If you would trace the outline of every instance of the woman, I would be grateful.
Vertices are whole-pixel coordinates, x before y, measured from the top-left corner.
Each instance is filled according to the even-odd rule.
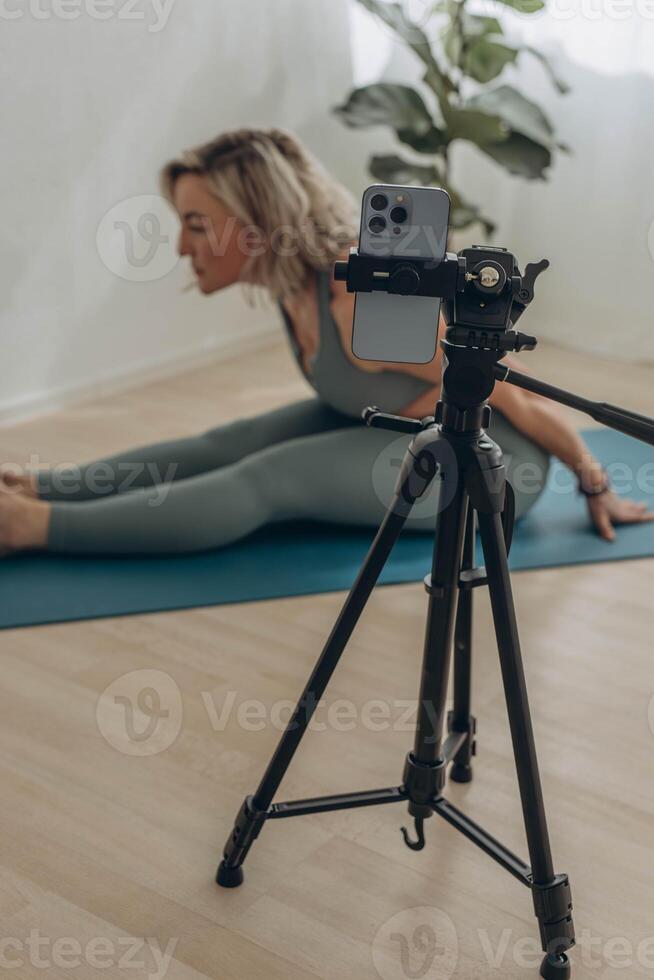
[[[143,447],[63,473],[56,470],[16,475],[7,468],[0,483],[0,547],[6,552],[36,548],[63,553],[147,554],[192,552],[226,545],[269,523],[296,518],[377,526],[385,513],[409,437],[363,425],[360,410],[372,403],[399,415],[421,418],[432,414],[439,395],[441,356],[424,365],[358,361],[351,352],[353,297],[332,276],[333,263],[356,241],[355,203],[290,133],[274,129],[229,132],[165,165],[161,185],[182,221],[178,252],[191,261],[201,293],[209,295],[238,282],[263,289],[279,303],[298,364],[318,395],[253,418],[242,418],[190,438]],[[580,479],[593,524],[606,540],[614,539],[613,523],[651,520],[645,506],[617,498],[608,488],[603,470],[556,405],[536,395],[498,383],[490,400],[493,414],[489,432],[504,449],[508,476],[516,491],[516,517],[524,515],[536,501],[544,485],[551,453],[561,459]],[[426,530],[434,524],[439,494],[434,480],[434,495],[417,505],[406,527]],[[162,484],[153,474],[173,474]]]

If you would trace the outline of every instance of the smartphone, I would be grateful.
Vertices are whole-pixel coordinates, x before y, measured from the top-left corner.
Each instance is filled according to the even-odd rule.
[[[372,256],[443,261],[446,251],[450,206],[449,194],[441,188],[376,184],[367,188],[363,196],[358,253]],[[374,291],[356,294],[352,338],[352,351],[358,359],[413,363],[428,363],[436,354],[441,300],[435,297],[405,296]]]

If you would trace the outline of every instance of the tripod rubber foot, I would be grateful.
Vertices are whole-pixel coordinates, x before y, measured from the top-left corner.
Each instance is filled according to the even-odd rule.
[[[234,888],[240,886],[244,880],[244,875],[242,867],[228,867],[223,860],[219,866],[216,877],[216,882],[221,886],[225,888]]]
[[[570,980],[571,974],[571,966],[569,958],[564,954],[553,956],[546,956],[541,966],[540,975],[545,980]]]
[[[453,763],[450,769],[449,777],[453,781],[460,783],[468,783],[472,781],[473,777],[472,767],[468,765],[456,763]]]

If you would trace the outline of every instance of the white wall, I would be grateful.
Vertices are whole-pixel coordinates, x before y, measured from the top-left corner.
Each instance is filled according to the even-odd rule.
[[[96,243],[98,228],[123,217],[134,226],[143,209],[138,197],[158,193],[158,167],[170,156],[227,128],[244,125],[281,125],[296,130],[332,171],[358,194],[366,183],[365,161],[370,152],[383,152],[394,144],[383,128],[357,134],[345,129],[329,112],[350,89],[352,74],[347,0],[138,0],[127,9],[124,0],[106,1],[102,21],[90,0],[8,0],[0,5],[0,80],[5,97],[1,103],[3,219],[0,225],[0,328],[3,356],[0,420],[9,421],[146,377],[172,373],[238,341],[281,329],[275,309],[251,311],[237,289],[209,298],[180,290],[188,280],[183,261],[174,264],[175,224],[161,226],[168,239],[145,270],[146,281],[131,281],[116,273],[139,274],[123,255],[108,255]],[[592,70],[561,50],[558,69],[572,84],[573,94],[560,99],[550,90],[538,65],[525,59],[518,83],[546,106],[575,156],[558,160],[548,184],[513,179],[473,149],[462,145],[453,158],[459,183],[472,199],[484,197],[499,226],[495,240],[515,250],[523,262],[549,256],[553,268],[542,278],[536,302],[523,322],[545,338],[631,360],[654,359],[651,301],[654,243],[654,130],[646,106],[654,104],[652,73],[626,71],[612,63],[610,75]],[[383,70],[379,40],[372,37],[359,63],[359,80]],[[395,47],[387,77],[410,78],[410,61]],[[136,236],[134,252],[142,257],[149,244]]]
[[[352,161],[337,149],[343,130],[328,108],[341,100],[351,81],[346,0],[171,0],[140,0],[126,9],[124,0],[94,6],[93,0],[7,0],[0,15],[0,78],[4,95],[0,120],[4,144],[2,159],[3,217],[0,226],[0,326],[3,354],[0,419],[14,419],[136,378],[174,370],[222,344],[280,326],[275,309],[250,311],[237,288],[211,298],[180,291],[188,279],[184,262],[171,258],[177,226],[160,226],[169,238],[143,273],[147,281],[124,280],[116,270],[133,278],[141,273],[123,255],[105,255],[107,238],[95,239],[104,215],[105,229],[118,219],[135,224],[144,208],[134,197],[158,193],[157,173],[162,163],[185,147],[210,138],[224,129],[245,125],[280,125],[296,130],[342,179],[353,169]],[[136,235],[133,254],[143,257],[150,246]],[[110,17],[97,20],[99,10]]]

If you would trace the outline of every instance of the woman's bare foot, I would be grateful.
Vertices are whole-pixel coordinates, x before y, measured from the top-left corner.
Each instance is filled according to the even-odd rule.
[[[19,473],[17,467],[13,467],[8,466],[0,466],[0,482],[6,483],[6,487],[17,493],[21,493],[34,499],[38,499],[38,493],[36,485],[36,475],[29,473]]]
[[[0,479],[0,555],[4,556],[17,551],[45,548],[47,545],[51,506],[48,502],[32,499],[24,493],[17,493],[15,488],[10,487]]]

